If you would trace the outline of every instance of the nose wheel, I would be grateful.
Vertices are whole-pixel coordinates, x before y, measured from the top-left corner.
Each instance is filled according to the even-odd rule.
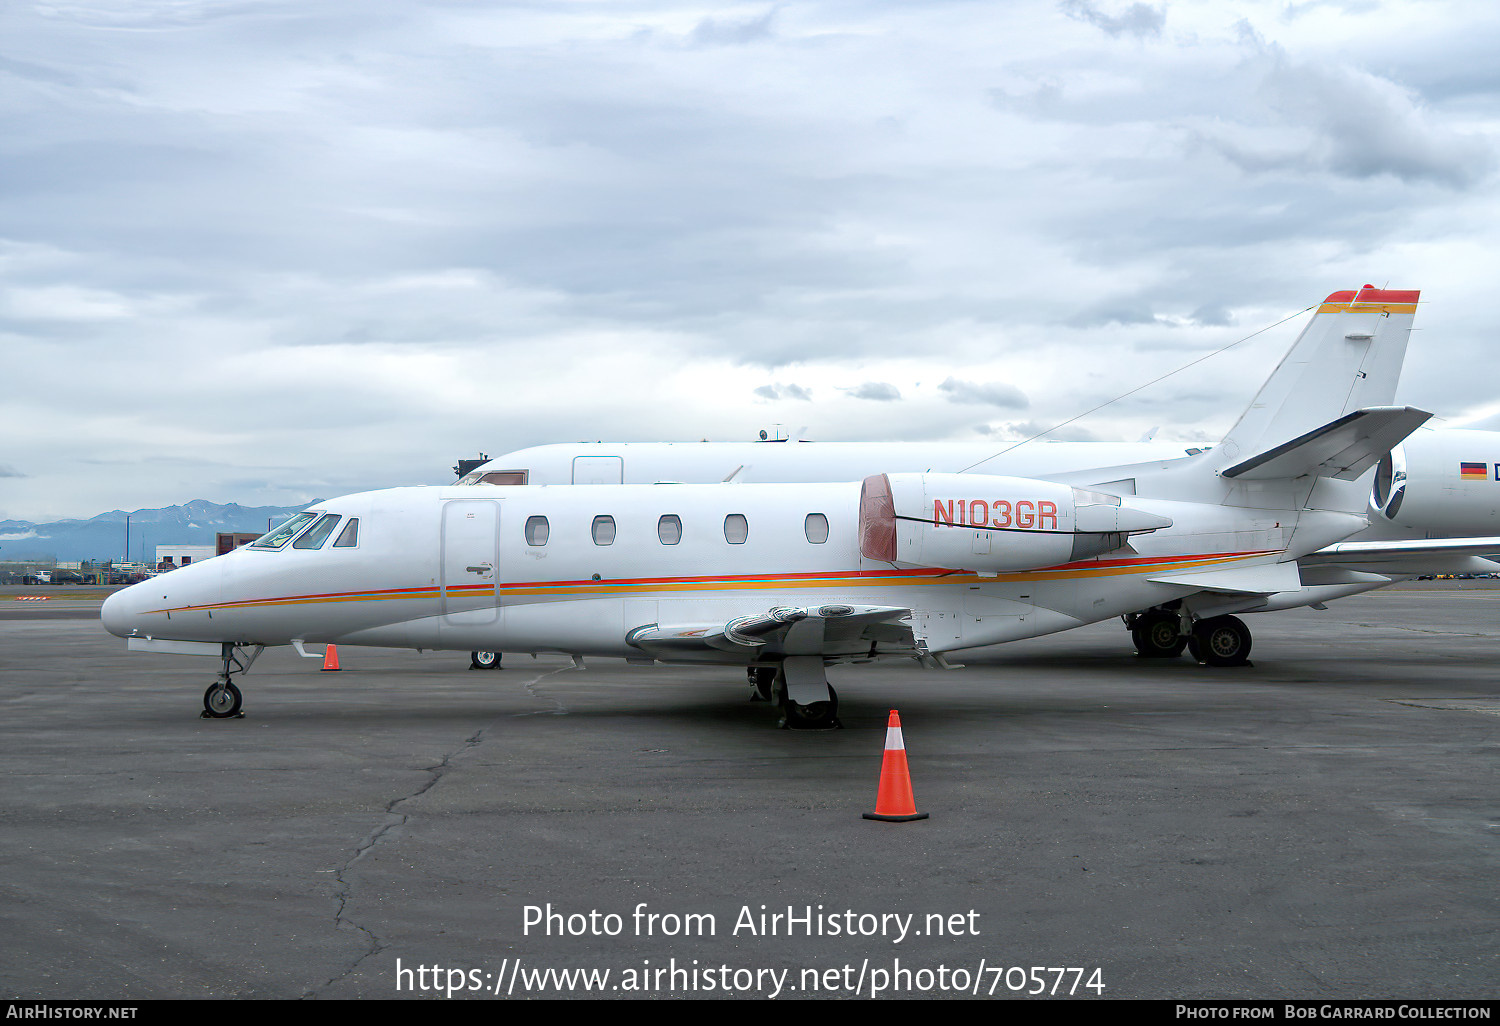
[[[231,718],[239,715],[242,704],[242,696],[237,686],[226,681],[217,681],[208,687],[204,694],[204,718]]]

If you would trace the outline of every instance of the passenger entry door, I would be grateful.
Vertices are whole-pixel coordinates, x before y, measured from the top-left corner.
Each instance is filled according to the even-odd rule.
[[[493,499],[462,499],[447,501],[443,506],[441,548],[442,580],[441,612],[450,623],[479,624],[492,622],[498,618],[498,600],[497,596],[500,504]]]

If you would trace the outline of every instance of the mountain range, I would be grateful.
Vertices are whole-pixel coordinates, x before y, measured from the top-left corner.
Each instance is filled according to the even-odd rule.
[[[155,562],[155,546],[164,544],[213,545],[218,532],[264,533],[269,525],[308,505],[245,507],[235,503],[219,504],[203,500],[194,501],[161,509],[107,512],[87,520],[66,520],[41,524],[17,520],[0,520],[0,561],[119,561],[125,559],[127,514],[129,518],[129,559],[138,562]]]

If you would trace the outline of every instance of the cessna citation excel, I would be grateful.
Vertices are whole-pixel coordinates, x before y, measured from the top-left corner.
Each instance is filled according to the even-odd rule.
[[[1241,620],[1223,613],[1246,602],[1301,604],[1368,586],[1363,574],[1339,567],[1324,575],[1305,560],[1366,527],[1363,475],[1430,415],[1391,403],[1418,293],[1369,289],[1332,295],[1223,440],[1197,456],[1138,469],[1131,495],[1033,477],[884,472],[846,483],[395,488],[345,496],[299,514],[253,544],[115,593],[102,607],[103,624],[134,650],[216,655],[223,669],[203,698],[207,716],[233,716],[242,702],[235,680],[266,646],[305,643],[572,654],[751,667],[788,726],[835,726],[838,701],[825,676],[828,665],[907,657],[938,667],[956,650],[1036,636],[1172,603],[1207,663],[1243,662],[1251,639]]]

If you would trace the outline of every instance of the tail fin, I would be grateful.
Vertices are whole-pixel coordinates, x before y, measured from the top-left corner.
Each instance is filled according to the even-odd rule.
[[[1368,285],[1359,290],[1333,293],[1325,301],[1235,425],[1210,453],[1214,469],[1221,471],[1305,435],[1360,409],[1392,406],[1420,291],[1381,290]]]

